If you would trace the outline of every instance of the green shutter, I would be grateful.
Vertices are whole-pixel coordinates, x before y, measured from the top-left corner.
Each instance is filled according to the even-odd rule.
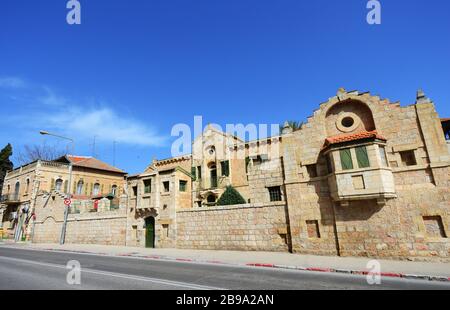
[[[353,164],[351,156],[351,150],[349,149],[342,149],[344,150],[340,150],[340,154],[341,164],[343,170],[348,170],[353,169]]]
[[[370,164],[368,156],[367,149],[365,146],[360,146],[362,147],[357,147],[355,148],[356,154],[357,159],[359,168],[365,168],[370,167]]]
[[[191,167],[191,173],[193,182],[194,181],[196,181],[196,167]]]

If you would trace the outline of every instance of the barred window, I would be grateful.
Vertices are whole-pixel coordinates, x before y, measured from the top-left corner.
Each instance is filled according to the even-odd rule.
[[[277,201],[281,201],[282,199],[281,190],[280,186],[275,186],[277,187],[270,187],[268,188],[270,197],[270,201],[272,202]]]

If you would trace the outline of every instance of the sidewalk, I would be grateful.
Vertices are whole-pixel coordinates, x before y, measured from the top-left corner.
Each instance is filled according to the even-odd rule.
[[[256,252],[201,250],[169,249],[153,249],[118,246],[68,244],[64,245],[54,244],[31,244],[20,243],[9,245],[28,249],[79,252],[105,255],[139,257],[149,259],[160,259],[191,262],[198,262],[259,267],[291,269],[324,272],[334,272],[360,274],[368,274],[367,263],[374,258],[342,257],[305,255],[276,252]],[[381,276],[404,278],[411,278],[427,280],[450,281],[450,263],[432,263],[388,260],[380,260]]]

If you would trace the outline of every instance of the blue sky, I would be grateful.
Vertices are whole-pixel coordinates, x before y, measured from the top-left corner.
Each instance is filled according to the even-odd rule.
[[[435,103],[441,117],[450,117],[450,3],[444,0],[382,1],[382,25],[367,25],[367,0],[330,1],[326,0],[303,1],[297,0],[89,0],[82,0],[82,25],[71,26],[66,23],[66,0],[2,0],[0,4],[0,104],[1,108],[0,147],[11,141],[17,153],[25,144],[57,144],[64,149],[65,143],[37,135],[40,128],[75,137],[77,154],[92,155],[92,143],[96,135],[98,157],[112,164],[113,141],[117,141],[116,164],[131,173],[142,171],[154,158],[170,157],[171,127],[178,123],[192,124],[194,115],[202,115],[205,123],[280,123],[287,119],[303,120],[322,102],[335,95],[339,86],[351,90],[369,91],[405,105],[414,103],[416,90],[421,87]]]

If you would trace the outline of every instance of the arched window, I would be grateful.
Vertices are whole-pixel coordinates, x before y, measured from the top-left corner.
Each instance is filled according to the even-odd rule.
[[[216,188],[217,186],[217,169],[215,164],[211,164],[209,165],[210,173],[211,188]]]
[[[20,182],[17,182],[15,185],[15,189],[14,194],[15,198],[18,198],[20,191]]]
[[[77,184],[77,188],[76,193],[77,195],[81,195],[83,193],[83,189],[84,183],[81,179]]]
[[[112,195],[116,196],[117,194],[117,185],[113,185],[112,188],[112,192],[111,190],[112,194]]]
[[[26,193],[30,192],[29,191],[30,183],[30,179],[27,179],[26,182]]]
[[[60,191],[62,190],[63,180],[61,179],[57,179],[55,183],[55,189],[56,191]]]
[[[94,196],[99,195],[100,191],[100,184],[96,183],[95,182],[93,190],[93,194]]]

